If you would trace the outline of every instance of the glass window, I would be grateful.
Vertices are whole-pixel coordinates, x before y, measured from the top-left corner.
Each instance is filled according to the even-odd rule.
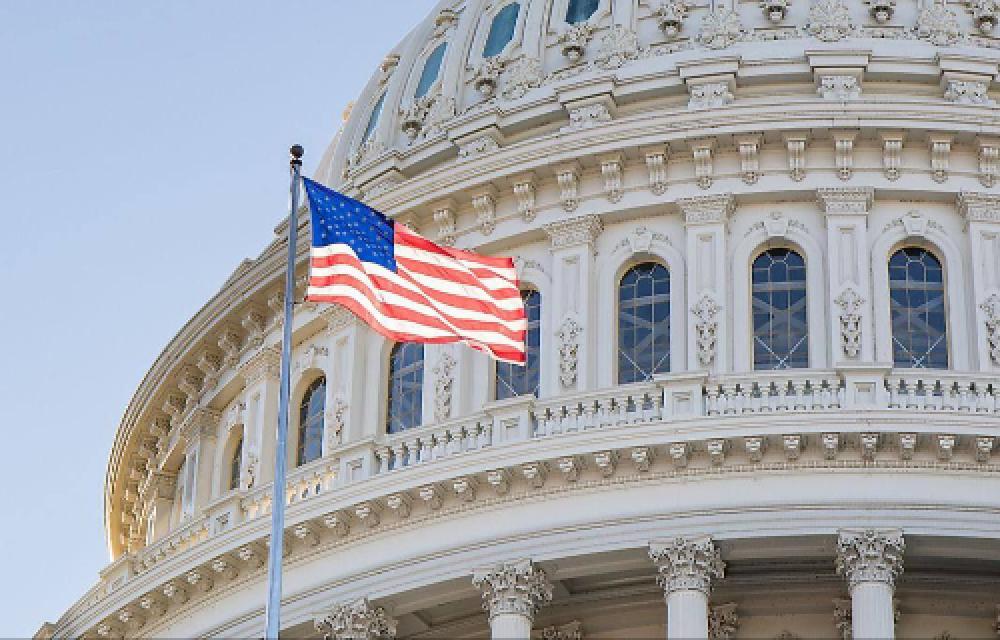
[[[414,96],[416,98],[421,98],[427,93],[438,78],[446,48],[446,43],[441,43],[428,57],[425,62]]]
[[[525,366],[504,362],[496,362],[496,399],[500,400],[521,395],[538,395],[540,376],[540,341],[541,293],[533,290],[524,290],[522,296],[527,320],[526,345],[526,361]]]
[[[367,125],[361,140],[362,145],[370,139],[376,128],[381,114],[385,97],[385,93],[383,93],[373,108]]]
[[[390,365],[388,391],[387,429],[388,433],[395,433],[421,425],[422,420],[422,397],[424,353],[423,345],[418,343],[398,343],[392,349],[390,356]]]
[[[324,428],[325,390],[325,377],[320,377],[311,384],[305,393],[300,406],[297,457],[297,465],[302,465],[322,457],[322,444]]]
[[[229,490],[239,489],[241,468],[243,440],[241,435],[232,454],[230,462],[229,477]]]
[[[891,256],[888,267],[890,294],[890,309],[894,365],[898,367],[948,368],[948,360],[944,281],[942,264],[933,254],[923,248],[907,247],[897,251]]]
[[[654,374],[670,371],[670,285],[669,272],[663,265],[651,262],[637,265],[628,270],[622,278],[619,286],[618,319],[618,379],[620,384],[650,380]]]
[[[567,8],[566,18],[566,22],[570,24],[576,24],[588,20],[597,10],[601,0],[569,0]]]
[[[806,269],[804,260],[800,254],[788,248],[775,248],[764,252],[755,259],[752,266],[752,310],[753,318],[754,370],[766,370],[808,367],[808,341],[806,281]]]
[[[494,16],[482,55],[486,58],[492,57],[501,53],[505,47],[513,38],[517,22],[520,6],[517,2],[504,7]]]

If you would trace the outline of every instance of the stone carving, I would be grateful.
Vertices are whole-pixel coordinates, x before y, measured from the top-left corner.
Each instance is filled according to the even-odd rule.
[[[800,181],[804,179],[805,175],[805,150],[807,139],[804,135],[800,137],[786,137],[786,149],[787,153],[790,178],[795,181]]]
[[[739,625],[739,618],[736,612],[738,606],[734,603],[728,603],[726,604],[710,607],[709,614],[709,640],[729,640],[734,636]]]
[[[702,366],[709,367],[713,364],[716,354],[716,349],[718,322],[717,318],[721,308],[711,295],[706,293],[698,301],[691,310],[697,320],[695,327],[697,334],[696,342],[698,360]]]
[[[979,156],[979,179],[982,184],[987,187],[991,187],[996,183],[998,175],[1000,175],[1000,145],[996,141],[988,140],[980,141]]]
[[[500,75],[504,67],[504,61],[501,56],[495,56],[484,60],[476,67],[473,73],[473,87],[482,95],[487,99],[493,97],[496,91],[499,81]]]
[[[894,133],[881,133],[883,144],[883,170],[886,178],[893,181],[898,179],[901,173],[901,153],[903,146],[903,133],[892,132]]]
[[[572,211],[576,209],[579,203],[578,193],[579,183],[579,167],[575,165],[566,165],[557,169],[556,177],[558,185],[560,189],[560,199],[563,209],[567,211]]]
[[[934,0],[932,4],[921,9],[918,15],[915,30],[917,37],[928,41],[937,46],[945,46],[955,44],[964,37],[955,13],[942,2]]]
[[[605,185],[605,192],[609,201],[615,203],[621,200],[623,193],[622,179],[624,160],[623,156],[619,153],[610,155],[602,158],[600,166]]]
[[[995,292],[979,305],[984,314],[984,319],[986,327],[991,360],[996,365],[1000,365],[1000,297]]]
[[[639,50],[636,32],[616,23],[601,39],[601,43],[595,60],[596,66],[608,70],[617,69],[624,65],[627,61],[635,59],[638,55]]]
[[[667,156],[666,147],[661,151],[650,151],[645,154],[646,165],[648,173],[649,187],[652,193],[656,195],[661,195],[666,192],[667,184],[667,177],[666,172]]]
[[[860,98],[861,94],[861,87],[858,81],[858,78],[852,75],[824,75],[820,77],[820,82],[817,92],[823,99],[843,102]]]
[[[950,102],[961,104],[994,106],[997,103],[988,96],[988,86],[986,82],[970,81],[949,80],[943,97]]]
[[[847,357],[853,358],[859,356],[862,331],[861,326],[861,308],[865,300],[852,288],[848,287],[833,301],[841,308],[839,317],[841,338],[843,351]]]
[[[496,224],[496,203],[492,190],[475,195],[472,199],[472,203],[473,207],[476,212],[481,231],[485,235],[490,235],[495,230]]]
[[[428,94],[400,108],[400,125],[403,132],[411,142],[415,141],[418,137],[429,138],[441,133],[443,124],[456,115],[455,101],[453,97],[434,94]]]
[[[692,155],[695,167],[695,175],[699,188],[706,189],[712,187],[714,168],[712,154],[715,142],[715,139],[701,139],[688,142],[692,149]]]
[[[255,486],[256,479],[258,472],[258,458],[255,452],[249,450],[245,455],[245,459],[240,482],[240,488],[245,491],[251,489]]]
[[[396,638],[397,621],[389,616],[383,607],[373,606],[366,597],[351,602],[334,605],[329,612],[314,619],[315,630],[322,634],[325,640],[378,640]]]
[[[889,22],[893,15],[896,3],[896,0],[865,0],[865,3],[870,7],[869,12],[872,18],[879,24],[885,24]]]
[[[325,417],[331,428],[326,429],[326,434],[328,441],[328,449],[340,442],[343,433],[346,427],[346,416],[349,405],[341,396],[334,397],[333,406],[327,409]]]
[[[473,585],[482,591],[483,609],[488,612],[490,619],[498,615],[509,614],[520,615],[533,619],[538,609],[551,601],[553,588],[544,571],[536,567],[529,559],[521,559],[487,568],[476,570],[473,575]]]
[[[459,15],[454,9],[443,9],[435,19],[434,37],[437,38],[443,36],[449,29],[457,24]]]
[[[807,31],[819,40],[826,42],[835,42],[850,36],[855,29],[847,6],[844,0],[818,0],[810,8],[807,26]]]
[[[457,363],[454,357],[449,353],[445,352],[440,357],[433,370],[436,376],[435,385],[435,420],[439,422],[446,420],[451,416],[453,388],[454,382],[454,369]]]
[[[438,238],[441,243],[450,246],[454,245],[456,238],[456,218],[451,206],[443,205],[436,208],[434,212],[433,217],[438,226]]]
[[[541,640],[583,640],[583,635],[582,624],[577,619],[563,625],[557,626],[551,626],[543,628],[541,632]]]
[[[837,598],[833,600],[834,607],[834,611],[833,615],[835,627],[841,640],[851,640],[853,636],[852,613],[852,604],[850,600]]]
[[[659,28],[669,40],[675,39],[680,33],[682,29],[684,19],[686,18],[688,6],[683,0],[669,0],[657,8],[653,15]]]
[[[901,530],[879,530],[869,529],[861,531],[842,530],[839,534],[836,566],[838,574],[846,577],[851,588],[862,582],[881,582],[893,586],[896,579],[903,570],[903,554],[905,545]]]
[[[569,124],[562,127],[560,132],[571,132],[590,128],[612,120],[612,117],[608,109],[604,104],[598,103],[591,104],[569,109]]]
[[[973,20],[982,35],[990,35],[994,30],[1000,14],[1000,1],[996,0],[968,0],[968,7],[973,16]]]
[[[530,89],[540,87],[544,78],[541,63],[538,59],[523,55],[506,62],[502,76],[503,84],[501,95],[508,100],[514,100],[522,98]]]
[[[649,554],[658,571],[657,583],[664,589],[665,594],[680,590],[695,590],[703,592],[707,596],[711,592],[711,580],[724,577],[725,563],[721,560],[720,553],[709,536],[701,536],[692,538],[678,538],[668,541],[650,543]]]
[[[501,147],[494,137],[487,135],[481,135],[459,146],[458,156],[466,158],[482,155],[498,150]],[[373,196],[370,192],[368,196]]]
[[[710,49],[721,49],[729,47],[742,38],[744,34],[743,27],[738,14],[730,8],[720,7],[705,16],[703,20],[701,30],[697,37],[697,42]]]
[[[666,244],[669,244],[669,240],[666,235],[651,230],[644,226],[638,226],[632,230],[632,232],[620,241],[617,246],[623,248],[627,248],[631,254],[635,254],[644,253],[649,251],[654,241]]]
[[[948,174],[950,167],[950,156],[952,140],[949,136],[939,136],[941,137],[930,136],[930,142],[932,180],[943,184],[948,178]]]
[[[689,86],[689,92],[690,96],[688,105],[688,109],[717,108],[733,103],[734,95],[730,89],[729,83],[725,81],[694,84]]]
[[[526,222],[531,222],[534,218],[536,213],[535,209],[536,195],[534,182],[532,177],[528,176],[524,176],[514,181],[513,186],[513,191],[517,202],[518,212]]]
[[[576,63],[581,59],[592,36],[594,31],[594,26],[586,22],[570,25],[567,29],[560,34],[557,41],[560,46],[562,55],[572,64]]]
[[[791,4],[791,0],[762,0],[759,4],[769,22],[776,24],[784,20],[787,15],[788,10]]]
[[[761,140],[760,136],[754,135],[737,138],[736,143],[740,158],[740,166],[741,178],[745,184],[755,184],[758,180],[760,175],[759,162],[759,149]]]
[[[568,317],[564,321],[556,334],[559,340],[559,352],[560,378],[562,385],[566,388],[571,388],[576,384],[578,364],[579,339],[583,329],[575,319]]]
[[[835,162],[839,178],[845,181],[850,179],[853,174],[853,150],[854,140],[857,134],[855,131],[836,131],[832,133],[834,142]]]

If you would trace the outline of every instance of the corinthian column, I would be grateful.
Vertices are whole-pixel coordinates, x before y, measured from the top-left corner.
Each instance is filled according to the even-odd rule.
[[[552,586],[547,579],[544,572],[527,559],[513,561],[474,571],[473,584],[482,591],[483,607],[489,614],[491,637],[495,640],[526,640],[530,638],[533,620],[538,608],[552,600]]]
[[[351,602],[336,604],[327,613],[316,618],[314,622],[315,629],[322,634],[325,640],[390,640],[396,637],[396,620],[389,616],[383,607],[373,606],[366,597]]]
[[[709,535],[690,538],[677,538],[666,541],[655,541],[650,543],[649,554],[658,571],[658,583],[664,590],[667,609],[667,639],[709,638],[708,600],[713,578],[723,578],[725,565],[718,550]]]
[[[893,597],[895,580],[903,569],[904,542],[901,530],[841,530],[839,534],[837,563],[837,572],[847,578],[851,597],[853,638],[857,640],[878,639],[890,639],[894,637],[894,616]]]

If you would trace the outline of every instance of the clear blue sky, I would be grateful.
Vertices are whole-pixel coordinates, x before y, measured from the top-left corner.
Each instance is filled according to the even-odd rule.
[[[243,258],[257,255],[286,211],[288,145],[299,141],[307,148],[306,169],[310,172],[337,129],[344,106],[357,95],[386,52],[437,3],[433,0],[212,0],[103,0],[99,1],[3,0],[0,4],[0,234],[0,427],[3,432],[0,476],[0,596],[0,636],[30,636],[44,620],[54,620],[91,585],[108,559],[103,532],[102,496],[105,468],[117,423],[141,377],[176,331],[217,289]]]

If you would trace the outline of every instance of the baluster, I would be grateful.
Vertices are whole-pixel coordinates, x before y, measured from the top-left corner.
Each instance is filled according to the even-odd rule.
[[[740,413],[751,413],[755,412],[754,401],[754,383],[751,381],[745,381],[740,384]]]
[[[706,400],[706,415],[717,415],[720,413],[719,402],[719,390],[718,385],[711,383],[707,383],[705,388]]]
[[[976,396],[975,401],[975,411],[979,413],[988,413],[990,410],[989,404],[990,398],[986,384],[981,382],[976,382],[975,389]]]
[[[651,413],[651,421],[659,421],[665,419],[663,405],[664,399],[662,389],[657,389],[651,393],[650,398],[652,406]]]
[[[905,393],[905,405],[907,409],[915,409],[917,405],[917,397],[919,380],[911,381],[904,380],[903,382]]]
[[[736,392],[736,383],[730,382],[722,384],[723,400],[723,413],[728,414],[737,413]]]

